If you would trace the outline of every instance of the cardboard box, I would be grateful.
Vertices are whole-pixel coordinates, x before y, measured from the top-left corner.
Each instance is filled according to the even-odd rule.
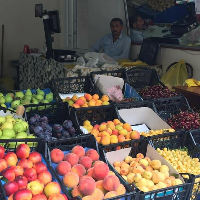
[[[169,129],[171,128],[168,124],[161,119],[152,109],[145,107],[140,107],[142,108],[138,108],[126,109],[118,110],[120,117],[126,122],[133,126],[140,125],[145,125],[151,130]]]

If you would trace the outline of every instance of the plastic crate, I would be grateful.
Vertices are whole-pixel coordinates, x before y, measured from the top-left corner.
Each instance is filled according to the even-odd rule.
[[[36,114],[40,115],[41,116],[46,116],[48,119],[49,125],[58,124],[62,124],[66,120],[71,120],[76,131],[76,134],[77,136],[83,134],[80,129],[80,128],[74,120],[72,119],[71,118],[69,114],[69,108],[67,103],[58,102],[58,103],[41,104],[35,105],[25,105],[25,117],[26,121],[29,121],[30,118]],[[43,109],[40,108],[43,107]],[[29,128],[30,130],[30,125]],[[28,109],[28,113],[27,111]],[[31,133],[31,130],[30,131]]]
[[[193,141],[195,145],[200,147],[200,129],[196,129],[198,130],[194,130],[190,131],[190,134]]]
[[[0,139],[0,144],[2,144],[3,142],[5,149],[5,153],[10,152],[16,152],[17,145],[19,142],[22,143],[28,144],[32,143],[35,144],[31,147],[30,148],[30,152],[36,151],[40,153],[42,156],[42,162],[44,162],[47,166],[48,170],[51,174],[52,176],[52,180],[53,182],[57,182],[59,183],[56,176],[53,171],[52,171],[48,161],[46,159],[47,154],[47,150],[46,145],[44,141],[38,138],[34,138],[36,139],[28,139],[30,140],[24,139],[11,139],[8,141],[6,141],[2,139]],[[0,181],[0,199],[2,200],[6,200],[7,198],[4,190],[3,187],[4,182],[2,181]],[[61,184],[60,186],[63,193],[64,194],[70,199],[70,198],[67,193],[66,194],[64,188]],[[11,148],[9,147],[8,149],[7,147],[10,142],[13,144]],[[73,200],[79,200],[78,198],[74,198]]]
[[[155,70],[147,68],[148,67],[135,67],[131,69],[126,71],[126,77],[127,83],[133,87],[134,88],[138,90],[143,87],[148,86],[156,85],[160,84],[165,87],[165,86],[159,79],[157,72]]]
[[[118,77],[124,79],[124,82],[128,82],[126,80],[125,70],[126,71],[125,69],[118,69],[120,70],[106,71],[99,71],[91,72],[90,75],[91,82],[92,82],[94,86],[96,91],[98,91],[99,94],[103,95],[100,90],[96,87],[94,80],[94,76],[97,75],[102,75],[109,76]]]
[[[61,94],[65,94],[82,93],[88,93],[93,95],[94,94],[101,94],[96,91],[94,86],[89,76],[82,76],[80,77],[76,77],[64,78],[56,79],[52,81],[53,91],[55,92],[56,100],[58,101],[62,101],[62,100],[59,95],[59,93]]]
[[[196,146],[195,145],[193,142],[192,138],[191,138],[189,133],[184,131],[181,131],[173,133],[169,133],[162,135],[153,136],[150,138],[150,143],[154,148],[158,148],[162,149],[166,147],[170,149],[175,149],[184,148],[184,147],[188,148],[189,155],[193,158],[199,158],[200,160],[200,148]],[[192,183],[190,191],[187,198],[185,198],[189,200],[190,198],[193,200],[193,199],[198,200],[198,199],[200,196],[200,179],[198,181],[198,179],[200,176],[200,175],[194,176],[194,175],[187,181],[191,183]],[[197,191],[193,191],[193,187],[197,187]]]
[[[154,103],[156,111],[157,112],[159,116],[165,120],[172,117],[175,114],[177,114],[181,112],[182,111],[192,110],[186,98],[182,96],[176,96],[174,97],[167,98],[153,99],[152,102]]]
[[[103,122],[111,121],[115,119],[120,119],[120,118],[116,109],[114,105],[110,104],[112,105],[104,106],[99,106],[95,107],[83,108],[76,109],[72,108],[70,114],[72,118],[79,126],[83,126],[83,122],[86,120],[89,120],[93,126],[94,125],[96,124],[100,124]]]
[[[128,102],[118,103],[114,104],[118,110],[125,109],[138,108],[143,107],[147,107],[151,108],[155,113],[156,111],[155,106],[151,101],[143,100],[145,101],[140,101]]]
[[[138,199],[139,200],[177,200],[182,199],[186,200],[186,198],[190,189],[191,184],[190,183],[186,183],[181,185],[176,186],[157,190],[148,192],[145,193],[140,191],[134,183],[129,183],[125,181],[119,173],[115,170],[113,166],[111,166],[113,170],[120,180],[124,182],[130,190],[134,191],[139,194]],[[141,153],[145,155],[147,151],[147,147],[149,143],[147,139],[140,139],[136,141],[129,141],[121,143],[120,142],[120,146],[122,146],[122,148],[126,148],[131,147],[131,150],[129,155],[133,157],[136,157],[137,153]],[[108,162],[106,158],[105,152],[116,151],[119,144],[110,144],[112,145],[105,146],[100,148],[100,152],[104,155],[105,161],[105,162],[109,163]]]
[[[83,135],[78,138],[69,139],[65,139],[67,140],[61,142],[57,141],[48,143],[48,152],[50,155],[50,151],[56,148],[61,150],[66,154],[70,152],[74,146],[80,145],[80,146],[84,147],[85,150],[94,149],[99,153],[99,148],[97,143],[93,135],[89,134],[85,135]],[[132,192],[131,194],[129,191],[129,189],[125,184],[126,190],[129,192],[124,195],[119,196],[115,198],[110,198],[109,200],[121,199],[126,200],[130,200],[131,198],[135,199],[137,198],[132,198],[137,196],[137,194]],[[59,176],[56,172],[55,167],[56,169],[57,164],[51,163],[50,156],[49,157],[49,162],[51,166],[52,172],[53,170],[57,177],[57,180],[58,178],[60,184],[64,187],[65,193],[69,193],[67,186],[66,188],[62,180],[62,176]],[[105,160],[105,158],[101,158],[102,154],[100,156],[100,160]]]

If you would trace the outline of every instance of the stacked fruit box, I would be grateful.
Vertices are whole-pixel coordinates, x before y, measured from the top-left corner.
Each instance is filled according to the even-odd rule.
[[[17,146],[18,140],[13,140],[12,142],[17,144],[13,145],[17,148],[7,148],[8,144],[5,140],[0,140],[0,143],[5,143],[4,147],[0,145],[0,169],[1,175],[0,186],[1,184],[0,190],[1,194],[0,199],[4,200],[8,198],[10,200],[19,200],[23,199],[30,200],[39,200],[56,199],[67,200],[68,198],[67,193],[65,194],[63,189],[57,180],[55,174],[51,170],[45,158],[45,142],[40,139],[30,139],[29,141],[25,140],[21,140],[21,144]],[[33,142],[31,143],[36,144],[35,147],[29,147],[27,142]]]
[[[133,192],[130,192],[127,186],[120,182],[119,178],[110,169],[107,164],[101,160],[105,160],[104,155],[99,155],[99,148],[94,136],[90,135],[85,135],[78,138],[74,138],[60,142],[56,141],[54,142],[50,142],[48,145],[50,156],[49,161],[60,183],[65,189],[66,192],[73,197],[80,196],[84,200],[95,199],[99,200],[104,199],[123,199],[127,200],[131,198],[134,200],[137,194]]]

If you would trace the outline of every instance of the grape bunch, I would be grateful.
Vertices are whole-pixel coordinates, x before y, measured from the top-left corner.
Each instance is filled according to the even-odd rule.
[[[57,124],[55,124],[52,126],[49,125],[48,118],[45,116],[41,117],[40,115],[36,114],[34,116],[29,119],[30,129],[31,133],[36,135],[38,137],[45,139],[45,141],[49,141],[53,139],[63,139],[76,136],[75,135],[75,130],[73,126],[73,124],[71,120],[65,120],[63,123],[63,125]]]
[[[151,99],[166,98],[175,96],[179,95],[175,92],[170,90],[169,88],[161,86],[162,85],[154,85],[152,86],[148,86],[140,90],[139,93],[143,98],[151,98]]]

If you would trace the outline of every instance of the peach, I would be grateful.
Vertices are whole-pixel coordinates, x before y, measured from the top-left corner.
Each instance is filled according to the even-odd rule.
[[[134,131],[131,132],[131,139],[139,139],[140,137],[140,133],[139,132],[134,130]]]
[[[88,120],[86,120],[83,122],[83,126],[90,126],[91,124],[92,123]]]
[[[106,102],[110,101],[109,100],[109,97],[106,95],[104,95],[101,97],[101,101]]]
[[[53,163],[58,163],[62,161],[64,157],[64,153],[59,149],[53,149],[50,154],[51,160]]]
[[[161,166],[162,165],[160,161],[158,160],[152,160],[150,164],[150,165],[153,169],[158,170]]]
[[[87,176],[91,176],[92,178],[93,174],[93,171],[94,167],[88,169],[86,174]]]
[[[77,186],[79,182],[79,177],[76,173],[72,172],[68,172],[63,178],[63,182],[65,186],[69,188],[73,188]]]
[[[102,106],[102,101],[100,100],[96,100],[95,106]]]
[[[92,97],[91,95],[86,93],[84,96],[87,101],[89,101],[93,98]]]
[[[95,106],[96,102],[94,99],[92,99],[88,102],[88,106],[92,106],[90,107]]]
[[[92,197],[93,196],[86,196],[81,199],[83,200],[93,200]]]
[[[123,130],[123,124],[122,126],[118,124],[118,125],[115,126],[115,129],[119,131],[122,130]]]
[[[91,196],[92,196],[92,200],[102,200],[104,198],[104,194],[100,189],[96,188],[95,189]]]
[[[101,137],[96,137],[96,140],[99,145],[101,142]]]
[[[108,192],[103,186],[103,180],[100,180],[96,182],[96,188],[100,189],[102,191],[104,195]]]
[[[99,163],[99,164],[94,166],[93,173],[93,178],[95,178],[97,180],[103,180],[107,175],[109,171],[109,168],[107,164],[105,163]]]
[[[150,166],[148,166],[144,169],[147,171],[148,171],[152,172],[153,170],[154,169]]]
[[[77,164],[73,166],[71,170],[71,172],[74,172],[75,173],[80,177],[84,176],[86,174],[86,170],[84,166],[80,164]]]
[[[115,170],[120,174],[121,169],[119,168],[121,167],[115,167]]]
[[[163,182],[159,182],[157,185],[158,189],[166,188],[168,186]]]
[[[110,142],[110,137],[108,136],[103,136],[101,139],[101,144],[104,145],[109,145],[111,141]]]
[[[20,166],[14,166],[10,167],[13,168],[13,172],[15,173],[15,177],[22,175],[23,175],[24,171],[24,169]]]
[[[91,132],[91,134],[96,135],[98,136],[99,132],[97,129],[93,129]]]
[[[110,135],[112,135],[112,130],[109,128],[108,127],[105,131]]]
[[[8,166],[6,160],[2,159],[0,159],[0,172],[7,168]]]
[[[79,186],[79,191],[84,195],[86,196],[91,195],[92,195],[95,190],[96,186],[95,180],[91,177],[87,176],[82,176],[84,177],[80,178],[79,184],[78,188]]]
[[[121,184],[120,184],[116,191],[118,195],[122,195],[126,193],[126,191],[125,187]]]
[[[87,169],[91,168],[92,164],[92,160],[89,156],[85,156],[83,157],[79,160],[79,164],[81,164]]]
[[[152,160],[148,157],[145,157],[144,160],[145,158],[148,162],[149,165],[151,161]]]
[[[71,171],[71,164],[67,161],[62,161],[57,165],[56,170],[59,175],[63,176],[69,172]]]
[[[95,100],[98,100],[99,99],[99,95],[97,94],[95,94],[91,97]]]
[[[76,154],[72,153],[69,153],[65,155],[64,160],[64,161],[68,161],[71,165],[72,166],[76,165],[78,163],[79,159],[79,158]]]
[[[122,175],[126,175],[124,176],[128,175],[129,171],[129,168],[121,168],[120,170],[120,174]]]
[[[184,184],[183,183],[180,179],[176,179],[172,182],[173,186],[178,185]]]
[[[134,166],[132,172],[136,174],[137,173],[138,173],[142,174],[145,170],[140,166]]]
[[[128,132],[126,136],[125,137],[126,139],[130,139],[131,141],[131,132]]]
[[[17,165],[22,167],[24,169],[28,168],[32,168],[33,166],[33,162],[32,164],[31,160],[26,159],[23,159],[19,160],[19,161]]]
[[[93,161],[95,161],[99,160],[99,155],[97,151],[93,149],[91,149],[86,152],[86,156],[90,157],[92,160]]]
[[[153,174],[149,171],[145,171],[142,173],[142,177],[149,180],[152,178]]]
[[[114,119],[113,122],[116,126],[117,125],[122,122],[119,121],[119,119]]]
[[[11,152],[7,152],[9,153],[5,154],[4,159],[7,163],[8,166],[16,166],[16,165],[18,161],[18,159],[15,153]]]
[[[101,133],[101,137],[108,136],[110,139],[110,134],[108,132],[104,131],[102,132]]]
[[[154,186],[150,188],[151,191],[156,190],[158,190],[159,189],[157,185],[154,185]]]
[[[154,185],[153,181],[151,180],[147,180],[147,188],[151,189]]]
[[[163,171],[162,173],[161,171],[162,175],[163,173],[166,179],[169,178],[169,171]]]
[[[115,129],[113,130],[112,131],[112,135],[120,136],[119,135],[119,131]]]
[[[79,97],[79,99],[81,99],[85,102],[86,102],[86,98],[83,96]]]
[[[97,160],[99,161],[95,161],[93,164],[93,167],[97,166],[97,165],[105,163],[103,161]]]
[[[113,131],[114,129],[115,131],[115,125],[112,121],[107,123],[107,127]]]
[[[140,180],[139,178],[139,182],[138,180],[137,185],[139,188],[143,186],[147,187],[147,180],[145,178],[141,178]]]
[[[55,182],[51,182],[49,183],[45,186],[44,191],[43,191],[46,196],[49,197],[54,194],[57,194],[61,192],[61,188],[59,184],[60,183]]]
[[[164,174],[160,173],[162,172],[156,172],[158,173],[153,173],[152,180],[155,184],[159,183],[160,182],[164,182],[165,181],[165,177]]]
[[[113,164],[114,167],[121,167],[121,165],[120,161],[115,161]]]
[[[106,194],[104,197],[104,199],[110,199],[110,198],[118,196],[117,192],[115,191],[111,191],[107,193]]]
[[[79,97],[75,94],[74,94],[71,99],[74,103],[78,98]]]
[[[166,165],[161,165],[160,170],[159,168],[160,172],[168,171],[169,173],[169,167]]]
[[[78,155],[79,158],[83,157],[85,155],[85,151],[83,147],[79,145],[78,145],[74,147],[73,146],[71,153],[76,153],[74,154]]]
[[[118,138],[119,143],[120,142],[124,142],[125,140],[125,139],[124,135],[119,135]]]
[[[100,124],[99,129],[100,132],[105,131],[107,128],[106,124]]]
[[[78,186],[77,186],[73,188],[72,192],[71,192],[73,197],[80,196],[82,198],[84,196],[80,191]]]
[[[130,164],[130,167],[134,168],[136,166],[140,166],[140,164],[138,162],[134,161],[133,160]]]
[[[136,159],[137,158],[143,159],[144,157],[145,156],[141,153],[139,153],[136,155]]]
[[[77,99],[75,103],[79,105],[80,106],[81,106],[86,102],[84,100],[79,98],[80,99]]]
[[[133,158],[130,156],[126,156],[124,160],[125,162],[129,164],[130,163],[132,162]]]
[[[123,123],[123,128],[127,130],[128,132],[132,131],[132,128],[130,124],[129,123],[125,123],[124,125]]]
[[[93,128],[99,130],[99,126],[101,125],[96,124],[96,126],[95,124]]]
[[[134,180],[136,183],[142,178],[141,174],[137,173],[136,175],[135,173]]]
[[[118,139],[116,135],[112,135],[110,139],[110,143],[113,144],[118,143]]]
[[[130,173],[127,175],[127,179],[128,183],[133,183],[134,181],[135,174],[134,173]]]
[[[116,149],[116,150],[120,150],[121,148],[121,146],[117,146]]]
[[[37,177],[40,182],[45,185],[52,181],[52,176],[50,172],[48,171],[43,171],[37,175],[39,176]]]
[[[114,175],[116,174],[112,171],[110,171],[109,170],[108,175]]]
[[[171,179],[167,178],[164,182],[167,186],[168,187],[174,186],[173,185],[173,181]]]
[[[28,145],[26,144],[20,144],[17,148],[16,150],[16,154],[19,159],[24,159],[28,158],[30,153],[30,149]]]
[[[49,200],[65,200],[65,196],[64,198],[63,194],[54,194],[47,199]]]
[[[75,103],[72,105],[74,108],[80,108],[81,106],[79,104]]]
[[[139,164],[144,165],[146,168],[148,165],[148,161],[145,159],[141,159],[139,162]]]
[[[117,190],[118,186],[119,188],[120,183],[119,178],[115,175],[109,175],[105,177],[103,181],[103,187],[108,191],[113,191]]]
[[[89,104],[85,103],[81,106],[84,107],[88,107],[88,105]]]
[[[149,192],[151,190],[149,188],[145,186],[141,186],[139,189],[144,192]]]
[[[128,168],[129,170],[130,165],[129,167],[129,163],[128,165],[127,163],[123,161],[122,163],[121,161],[121,168]]]

